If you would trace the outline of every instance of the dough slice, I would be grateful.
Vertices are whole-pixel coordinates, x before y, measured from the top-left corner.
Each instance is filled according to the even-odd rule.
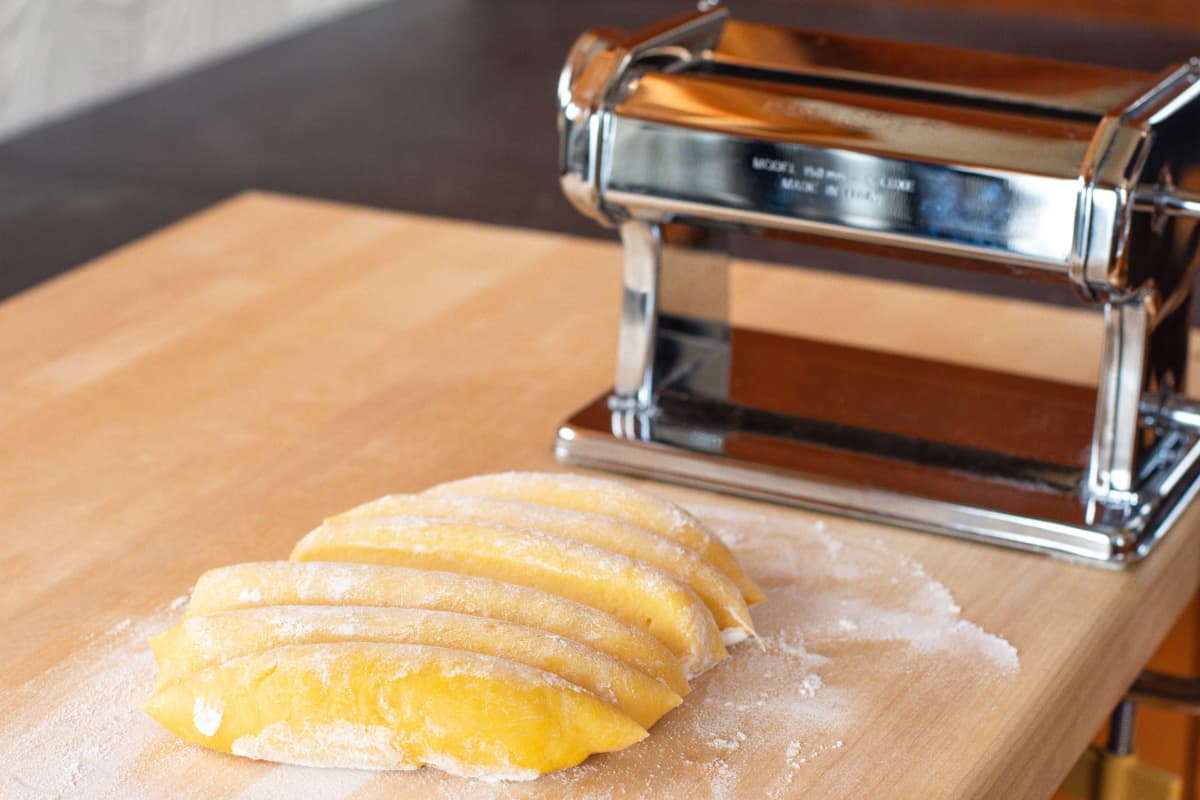
[[[528,528],[585,542],[646,562],[665,571],[692,589],[704,602],[722,630],[722,638],[727,646],[754,634],[749,611],[736,585],[724,574],[693,550],[656,533],[605,515],[575,511],[502,498],[478,496],[413,494],[409,495],[390,495],[361,505],[325,521],[402,516],[417,516],[489,522]]]
[[[345,521],[321,526],[304,537],[292,552],[291,561],[342,561],[391,564],[487,577],[540,589],[598,608],[649,632],[672,651],[689,677],[699,674],[727,656],[713,617],[692,591],[666,573],[643,562],[581,542],[536,531],[487,523],[405,517]]]
[[[577,764],[592,753],[620,750],[646,737],[645,730],[621,711],[558,676],[492,656],[424,645],[400,644],[339,643],[285,646],[237,659],[191,674],[157,690],[142,708],[179,737],[212,749],[253,758],[313,766],[407,769],[430,765],[458,775],[498,779],[525,779]]]
[[[492,655],[552,673],[589,691],[618,708],[646,729],[681,702],[681,697],[660,682],[617,659],[585,645],[529,626],[460,613],[419,609],[339,606],[271,606],[219,612],[190,618],[151,639],[151,647],[159,665],[159,687],[195,672],[236,658],[286,645],[338,642],[374,642],[430,645]]]
[[[766,599],[763,593],[742,569],[728,548],[693,516],[675,504],[647,493],[613,481],[563,473],[510,472],[468,478],[435,486],[427,491],[432,494],[459,494],[501,497],[588,512],[604,514],[654,531],[696,551],[723,572],[739,587],[747,604],[753,605]]]
[[[678,695],[688,694],[689,688],[685,675],[672,653],[650,634],[595,608],[540,590],[467,575],[376,565],[340,563],[310,563],[281,561],[248,563],[210,570],[198,579],[184,616],[193,617],[223,610],[274,605],[342,605],[419,608],[472,614],[530,626],[588,645],[660,680]]]

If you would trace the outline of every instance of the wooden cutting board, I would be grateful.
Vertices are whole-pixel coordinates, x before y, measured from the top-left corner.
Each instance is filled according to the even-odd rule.
[[[556,469],[548,450],[555,424],[610,383],[619,299],[619,249],[613,244],[249,193],[0,305],[0,620],[0,795],[7,797],[398,797],[1049,797],[1200,582],[1200,541],[1194,512],[1142,566],[1119,572],[654,484],[714,524],[769,593],[755,613],[764,642],[742,644],[638,747],[529,784],[481,785],[429,771],[382,774],[275,766],[210,753],[176,742],[136,710],[153,677],[144,637],[174,620],[193,580],[207,567],[278,557],[324,516],[388,491],[409,491],[468,474],[514,469]],[[1098,363],[1099,321],[1084,312],[742,264],[735,272],[734,317],[742,324],[981,365],[1021,370],[1086,383]]]

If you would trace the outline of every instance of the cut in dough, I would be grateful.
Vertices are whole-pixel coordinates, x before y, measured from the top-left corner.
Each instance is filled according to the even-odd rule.
[[[760,589],[744,572],[728,548],[693,516],[676,505],[647,493],[613,481],[570,474],[525,472],[511,472],[468,478],[439,485],[427,490],[433,494],[458,494],[502,497],[581,511],[603,514],[652,530],[698,552],[728,576],[740,589],[748,605],[754,605],[765,599]]]
[[[681,698],[662,683],[611,656],[577,642],[527,626],[489,618],[451,612],[415,609],[347,606],[272,606],[220,612],[189,618],[150,640],[158,666],[160,687],[195,672],[236,658],[287,645],[351,642],[405,643],[445,647],[495,656],[552,673],[595,694],[618,708],[646,729],[681,702]]]
[[[389,564],[468,574],[539,588],[603,610],[654,635],[674,653],[689,678],[703,672],[728,656],[713,617],[695,593],[665,572],[640,561],[575,540],[531,530],[487,523],[410,517],[357,519],[323,525],[305,536],[292,551],[291,561],[342,561]]]
[[[580,763],[590,754],[622,749],[647,736],[645,730],[621,711],[558,676],[497,657],[446,648],[407,644],[336,643],[286,646],[235,659],[186,676],[157,690],[143,706],[147,713],[183,739],[223,752],[287,763],[319,766],[410,769],[429,764],[455,774],[492,779],[525,779]]]
[[[532,529],[585,542],[646,562],[665,571],[691,588],[704,602],[716,620],[726,644],[732,644],[754,634],[749,612],[741,593],[731,579],[695,551],[650,530],[601,514],[582,512],[496,497],[457,495],[414,494],[410,495],[390,495],[361,505],[326,521],[332,523],[353,519],[412,516],[489,522]]]
[[[491,780],[529,779],[579,763],[593,753],[620,750],[638,741],[689,692],[688,680],[728,657],[725,645],[755,635],[748,605],[764,599],[722,542],[686,512],[666,501],[611,481],[562,474],[508,473],[443,484],[419,495],[389,495],[330,518],[295,545],[289,561],[250,563],[208,571],[197,582],[181,623],[151,639],[160,674],[153,696],[142,706],[153,718],[190,743],[247,757],[301,765],[394,769],[433,766],[454,774]]]
[[[397,607],[451,611],[503,620],[533,627],[586,644],[662,681],[677,694],[684,695],[689,691],[687,679],[672,653],[650,634],[596,608],[537,589],[456,573],[367,564],[277,561],[248,563],[214,569],[200,576],[184,615],[191,617],[223,610],[278,605],[341,605]]]

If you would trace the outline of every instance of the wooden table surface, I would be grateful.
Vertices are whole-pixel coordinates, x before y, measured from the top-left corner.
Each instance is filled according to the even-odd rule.
[[[170,738],[149,739],[121,775],[113,771],[134,726],[150,725],[133,709],[145,675],[123,680],[122,663],[144,663],[143,628],[164,624],[200,571],[223,564],[278,557],[319,518],[369,497],[484,471],[556,468],[548,450],[555,424],[610,383],[619,300],[619,250],[613,244],[249,193],[89,264],[0,306],[0,664],[0,795],[35,797],[38,781],[58,780],[59,793],[98,796],[119,784],[127,796],[243,795],[264,778],[235,759],[195,750],[155,763]],[[836,645],[822,672],[828,690],[861,688],[856,714],[841,717],[836,753],[798,760],[761,795],[820,797],[1048,797],[1169,627],[1200,582],[1200,538],[1194,511],[1145,563],[1123,573],[663,486],[655,488],[713,517],[824,536],[827,547],[884,553],[961,606],[961,633],[987,632],[1011,642],[1019,654],[1019,673],[997,676],[949,651],[896,657],[899,670],[877,680],[878,657],[839,658]],[[1099,346],[1099,321],[1085,312],[742,264],[735,270],[734,319],[740,323],[986,366],[1008,367],[1082,383],[1093,379]],[[86,707],[84,687],[105,685],[118,707],[105,740],[68,745],[99,712],[64,709],[65,697]],[[379,775],[353,785],[354,797],[404,796],[412,775]],[[769,589],[779,586],[760,538],[732,542]],[[276,789],[295,779],[314,797],[323,791],[314,771],[277,767]],[[673,796],[703,772],[686,772],[694,757],[680,753],[680,780],[656,796]],[[804,583],[791,582],[764,619],[803,599]],[[843,577],[842,591],[877,592],[868,570]],[[607,760],[589,767],[587,791],[604,789]],[[755,768],[734,796],[744,796],[771,772]],[[742,658],[738,680],[756,680],[749,650]],[[687,716],[668,722],[663,747],[686,725]],[[643,778],[659,782],[675,766],[664,762]],[[718,796],[700,780],[688,797]],[[113,649],[132,630],[137,650]],[[753,735],[729,745],[754,753]],[[644,784],[624,773],[621,792]]]

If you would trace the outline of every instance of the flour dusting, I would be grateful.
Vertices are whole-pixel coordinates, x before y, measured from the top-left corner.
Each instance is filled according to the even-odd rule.
[[[156,725],[137,706],[153,689],[155,669],[146,639],[180,620],[186,598],[176,598],[153,615],[125,620],[84,640],[72,656],[16,690],[0,696],[0,796],[6,798],[195,798],[221,796],[258,800],[304,796],[325,799],[419,796],[425,798],[637,798],[650,788],[656,796],[708,800],[746,797],[851,796],[872,765],[854,761],[855,744],[877,734],[879,720],[895,714],[922,714],[904,688],[947,689],[966,702],[991,699],[1021,668],[1016,648],[965,618],[950,591],[915,561],[839,522],[796,513],[757,513],[694,504],[688,509],[720,534],[768,597],[751,611],[761,639],[734,645],[730,657],[697,679],[685,703],[660,721],[646,740],[622,752],[593,757],[580,766],[525,783],[484,783],[425,769],[407,772],[327,769],[272,764],[213,753],[182,742]],[[217,705],[194,709],[197,729],[216,731],[223,712]],[[266,754],[261,742],[245,742],[238,748],[250,755]]]
[[[145,637],[167,624],[166,613],[146,619],[121,621],[107,631],[89,637],[76,654],[12,692],[0,696],[0,792],[4,798],[87,797],[127,796],[120,788],[130,774],[141,751],[156,740],[170,748],[173,739],[162,732],[138,709],[138,703],[148,694],[154,672],[153,662],[145,644]]]
[[[211,702],[201,697],[196,699],[193,711],[193,724],[197,731],[206,736],[213,736],[219,729],[223,716],[224,706],[219,702]]]

